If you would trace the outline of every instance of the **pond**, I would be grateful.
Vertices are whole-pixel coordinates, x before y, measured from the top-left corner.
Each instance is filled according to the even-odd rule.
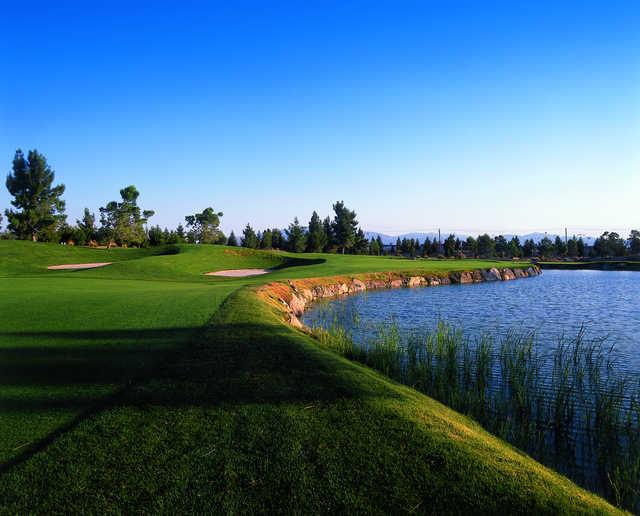
[[[640,370],[640,272],[584,270],[580,271],[546,270],[540,276],[513,281],[408,289],[375,290],[352,296],[317,303],[304,314],[302,320],[305,325],[326,327],[333,324],[337,314],[341,326],[346,326],[356,341],[362,341],[372,328],[395,320],[401,333],[434,329],[439,320],[446,321],[463,330],[466,336],[473,337],[486,333],[503,334],[511,330],[536,332],[539,344],[553,346],[562,334],[573,338],[583,325],[590,338],[606,338],[607,345],[615,345],[618,365],[622,368]]]
[[[396,380],[409,385],[478,420],[483,426],[587,487],[601,493],[620,506],[640,513],[640,374],[640,272],[546,270],[540,276],[513,281],[407,289],[374,290],[343,298],[315,303],[303,316],[302,323],[312,328],[320,344],[378,370]]]

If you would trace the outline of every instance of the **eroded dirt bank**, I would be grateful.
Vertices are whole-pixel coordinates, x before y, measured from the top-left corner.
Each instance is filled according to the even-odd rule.
[[[286,321],[296,327],[303,327],[299,319],[309,305],[318,299],[347,295],[373,289],[434,286],[456,284],[478,283],[489,281],[507,281],[537,276],[542,272],[538,266],[532,265],[526,268],[493,268],[459,272],[422,274],[409,272],[405,273],[398,272],[362,274],[357,275],[291,280],[287,282],[276,282],[265,285],[258,289],[258,295],[283,314]]]

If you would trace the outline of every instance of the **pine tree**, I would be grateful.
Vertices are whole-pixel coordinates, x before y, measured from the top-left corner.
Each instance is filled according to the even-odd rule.
[[[629,235],[628,242],[630,254],[635,255],[640,254],[640,231],[636,230],[631,230]]]
[[[309,222],[308,231],[307,248],[307,252],[318,253],[323,251],[328,242],[326,231],[316,211],[314,211]]]
[[[271,229],[267,229],[263,232],[262,237],[260,243],[260,248],[263,249],[271,249],[273,245],[272,231]]]
[[[277,228],[273,228],[272,231],[272,247],[275,249],[284,249],[285,247],[285,243],[281,230]]]
[[[180,224],[179,224],[176,229],[176,235],[178,240],[178,244],[184,242],[186,238],[185,231],[184,227]]]
[[[477,240],[478,251],[478,255],[482,257],[493,257],[495,254],[495,241],[486,233],[479,236]]]
[[[6,210],[9,231],[13,232],[19,239],[30,239],[34,241],[52,239],[58,226],[65,222],[66,216],[64,215],[65,203],[61,198],[66,188],[63,184],[52,186],[55,178],[55,173],[47,163],[46,158],[36,150],[29,151],[26,159],[19,148],[14,156],[12,174],[8,175],[6,181],[6,186],[9,192],[15,199],[10,202],[16,210]]]
[[[504,258],[506,257],[509,251],[509,247],[506,239],[503,235],[499,235],[494,239],[495,243],[495,252],[499,257]]]
[[[324,231],[326,235],[327,242],[323,250],[325,252],[331,252],[335,250],[336,242],[330,217],[328,215],[323,221],[323,225]]]
[[[430,240],[427,236],[422,246],[422,255],[423,257],[427,257],[430,255],[431,251],[431,242]]]
[[[513,236],[509,242],[509,246],[508,247],[509,251],[509,255],[513,258],[520,258],[522,255],[522,248],[518,236]]]
[[[238,246],[238,242],[234,232],[232,230],[227,241],[227,245],[230,246]]]
[[[287,238],[287,244],[289,251],[297,253],[304,252],[307,242],[307,235],[304,227],[301,226],[297,217],[295,217],[294,220],[285,231]]]
[[[163,232],[159,225],[151,227],[148,232],[148,238],[150,246],[158,246],[163,244],[166,242],[164,237]]]
[[[369,243],[363,230],[359,228],[356,233],[355,241],[353,247],[353,252],[356,254],[364,255],[369,253]]]
[[[470,256],[470,257],[474,258],[477,256],[478,252],[478,247],[476,239],[472,236],[468,236],[464,245],[466,251]]]
[[[558,256],[565,256],[567,253],[567,247],[565,243],[560,236],[556,236],[555,238],[554,245],[555,254]]]
[[[112,239],[119,245],[126,246],[131,245],[136,246],[140,246],[146,241],[147,237],[144,226],[150,217],[154,215],[154,210],[144,210],[143,212],[137,204],[139,193],[135,186],[131,185],[120,190],[122,202],[112,201],[105,206],[100,208],[102,229],[101,227],[101,232],[105,239],[111,240]]]
[[[541,256],[544,257],[550,256],[554,249],[553,242],[546,236],[540,240],[537,246],[538,251]]]
[[[242,246],[247,248],[256,249],[258,245],[257,237],[252,227],[251,227],[249,222],[243,231],[243,236],[241,244]]]
[[[446,257],[452,257],[455,255],[455,251],[456,243],[455,235],[451,234],[445,239],[444,246],[444,253]]]
[[[199,243],[206,243],[211,244],[219,242],[220,238],[220,232],[219,228],[220,222],[220,218],[224,214],[221,212],[216,212],[212,207],[208,207],[201,212],[184,217],[188,227],[193,234],[193,239]]]
[[[332,224],[333,234],[336,243],[342,254],[354,247],[356,240],[356,233],[358,225],[355,211],[349,210],[345,205],[343,201],[338,201],[333,206],[335,214]]]
[[[76,220],[77,230],[78,235],[77,236],[78,243],[85,244],[91,241],[96,239],[95,215],[90,212],[89,208],[84,207],[84,210],[82,219]]]
[[[523,247],[523,255],[528,258],[533,257],[536,249],[536,247],[535,243],[533,239],[527,239],[524,244]]]

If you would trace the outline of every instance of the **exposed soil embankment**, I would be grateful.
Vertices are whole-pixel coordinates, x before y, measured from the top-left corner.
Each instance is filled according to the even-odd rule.
[[[374,289],[431,286],[476,283],[491,281],[506,281],[540,275],[541,271],[538,266],[532,265],[527,268],[496,268],[436,274],[390,272],[386,273],[376,273],[334,277],[291,280],[287,282],[276,282],[265,285],[258,289],[259,296],[283,313],[284,318],[293,326],[302,327],[299,317],[304,313],[305,308],[318,299],[347,295]]]

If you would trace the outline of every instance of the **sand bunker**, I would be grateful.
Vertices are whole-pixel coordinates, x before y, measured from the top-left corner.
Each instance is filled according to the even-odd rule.
[[[48,266],[47,269],[52,270],[75,270],[95,268],[106,266],[111,264],[113,262],[98,262],[96,263],[70,264]]]
[[[233,270],[224,270],[205,273],[205,275],[213,276],[232,277],[243,277],[261,275],[266,274],[271,271],[267,269],[235,269]]]

